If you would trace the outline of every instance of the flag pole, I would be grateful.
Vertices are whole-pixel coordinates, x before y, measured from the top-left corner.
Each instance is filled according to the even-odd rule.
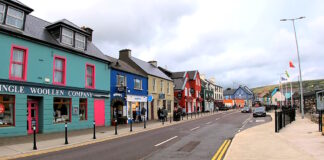
[[[291,99],[291,108],[293,108],[293,99],[292,86],[292,80],[290,78],[290,89],[291,95],[290,93]]]
[[[287,97],[287,91],[288,93],[287,87],[288,83],[288,79],[287,78],[285,85],[286,89],[285,93],[286,91],[285,96],[285,102],[286,108],[288,106]]]

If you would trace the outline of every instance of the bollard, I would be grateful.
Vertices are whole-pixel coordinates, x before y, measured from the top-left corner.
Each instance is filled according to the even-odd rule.
[[[171,112],[170,115],[170,123],[172,123],[171,120],[172,122],[171,117]]]
[[[146,129],[146,116],[144,114],[144,129]]]
[[[276,110],[275,111],[275,132],[278,133],[278,114]]]
[[[191,120],[192,118],[192,111],[191,113]]]
[[[319,110],[319,131],[322,132],[322,112],[323,111]]]
[[[68,140],[67,131],[67,122],[65,122],[65,144],[68,144]]]
[[[162,125],[164,125],[164,122],[165,118],[163,116],[162,121]]]
[[[195,117],[196,119],[196,114],[197,114],[195,111]]]
[[[181,114],[182,119],[183,121],[183,114]]]
[[[34,139],[33,144],[33,150],[37,150],[36,141],[36,127],[34,124],[33,129],[33,139],[34,137],[33,141]]]
[[[96,139],[96,130],[95,121],[93,121],[93,139]]]
[[[115,135],[117,135],[117,119],[115,119]]]
[[[188,119],[188,113],[186,113],[187,115],[187,121]]]
[[[133,121],[131,117],[130,122],[130,132],[132,132],[132,125]]]

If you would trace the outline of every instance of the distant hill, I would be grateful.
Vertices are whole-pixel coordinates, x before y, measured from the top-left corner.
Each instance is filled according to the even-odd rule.
[[[312,91],[316,89],[324,89],[324,79],[320,79],[318,80],[309,80],[303,81],[303,84],[304,92]],[[271,85],[259,87],[254,88],[250,89],[252,90],[254,94],[258,94],[264,91],[271,91],[276,87],[278,87],[278,84],[274,85]],[[292,84],[293,90],[299,90],[299,82],[297,81],[293,81]],[[288,82],[288,86],[290,90],[290,85]]]

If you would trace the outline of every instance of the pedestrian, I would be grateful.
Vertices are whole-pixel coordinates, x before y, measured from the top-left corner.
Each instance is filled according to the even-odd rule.
[[[166,122],[167,120],[168,122],[168,111],[164,106],[163,111],[164,116]]]
[[[158,118],[158,120],[161,120],[161,109],[159,107],[157,112]]]
[[[144,120],[145,119],[146,111],[145,107],[142,107],[141,112],[141,120]]]

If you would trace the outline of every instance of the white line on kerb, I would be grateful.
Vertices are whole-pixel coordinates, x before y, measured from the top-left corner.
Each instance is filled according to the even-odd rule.
[[[211,121],[206,123],[207,125],[213,123]]]
[[[199,125],[198,127],[192,128],[191,131],[193,131],[200,128]]]
[[[173,139],[177,138],[179,136],[175,136],[171,138],[162,142],[155,145],[154,146],[156,147],[161,145],[167,142],[172,140]]]

